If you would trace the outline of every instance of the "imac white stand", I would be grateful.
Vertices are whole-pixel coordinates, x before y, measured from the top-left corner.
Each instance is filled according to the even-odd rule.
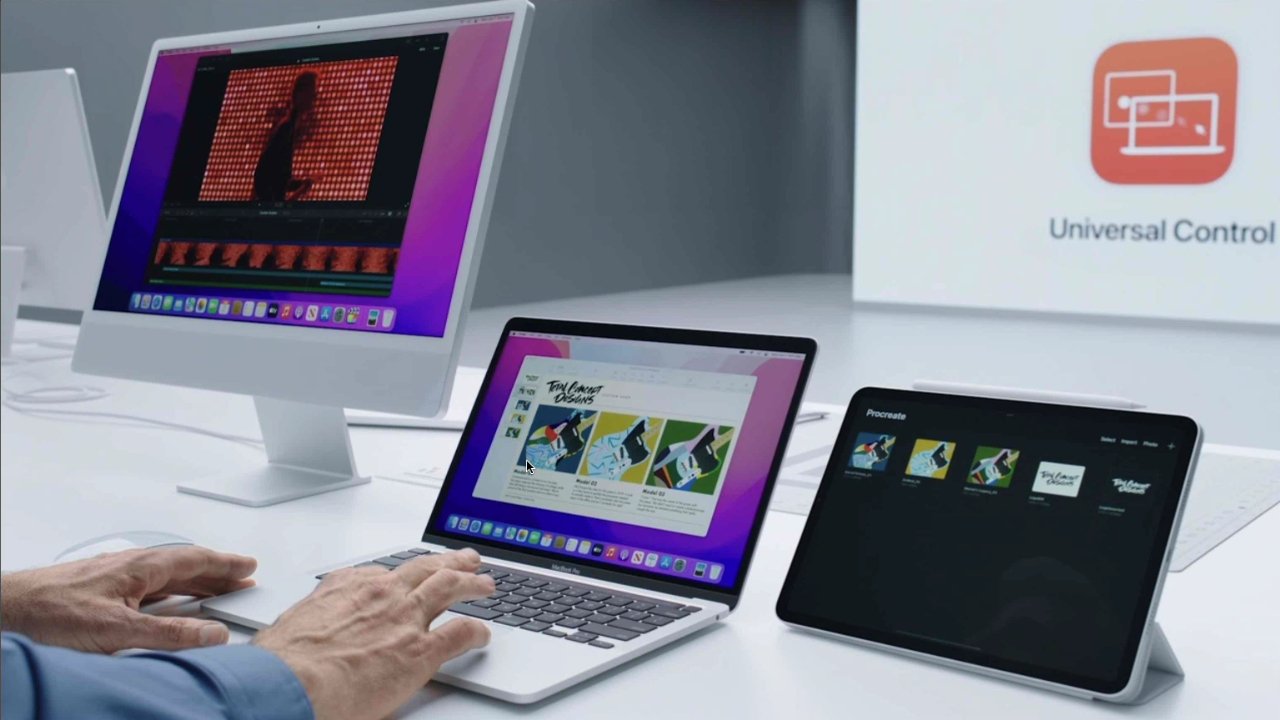
[[[212,477],[178,485],[180,492],[252,507],[261,507],[322,493],[368,483],[370,478],[357,475],[345,414],[342,408],[261,397],[254,397],[268,460],[266,466],[247,472]]]

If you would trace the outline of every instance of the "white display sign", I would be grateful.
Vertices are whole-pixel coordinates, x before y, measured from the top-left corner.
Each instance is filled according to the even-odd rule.
[[[858,301],[1280,324],[1280,42],[1280,2],[1057,0],[1040,2],[864,0],[858,4],[853,293]]]

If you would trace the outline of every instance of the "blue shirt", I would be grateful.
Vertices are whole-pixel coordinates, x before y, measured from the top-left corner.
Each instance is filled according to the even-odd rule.
[[[282,720],[314,720],[312,706],[295,674],[273,653],[251,645],[220,646],[173,653],[149,652],[126,656],[105,656],[40,645],[18,634],[3,632],[3,696],[0,701],[4,720],[82,718],[129,719],[244,718]]]

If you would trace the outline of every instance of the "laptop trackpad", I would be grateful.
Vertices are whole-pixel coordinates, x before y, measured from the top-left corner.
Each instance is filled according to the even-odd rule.
[[[489,644],[481,649],[470,651],[445,663],[440,672],[447,676],[476,678],[478,673],[484,674],[484,669],[494,662],[495,658],[507,659],[505,653],[496,656],[488,652],[497,646],[504,645],[515,628],[486,621],[485,625],[491,632]],[[445,612],[431,624],[430,629],[435,630],[444,624],[462,616],[451,612]]]
[[[489,647],[500,641],[503,637],[516,630],[516,628],[496,623],[483,623],[490,631],[490,640]],[[430,630],[435,630],[450,621],[465,616],[455,613],[449,612],[445,612],[431,623]]]

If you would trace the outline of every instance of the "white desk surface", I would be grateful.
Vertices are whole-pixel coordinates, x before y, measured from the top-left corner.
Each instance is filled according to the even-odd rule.
[[[788,275],[484,309],[470,314],[461,357],[465,365],[486,367],[505,320],[513,315],[710,328],[737,331],[804,335],[818,339],[819,353],[809,385],[808,399],[845,405],[856,389],[865,386],[909,387],[916,378],[1122,396],[1147,405],[1153,411],[1191,415],[1205,427],[1207,442],[1280,450],[1280,308],[1275,308],[1276,326],[1159,322],[1060,315],[854,306],[849,275]]]
[[[781,626],[772,607],[805,519],[771,511],[767,519],[744,597],[735,615],[704,633],[535,706],[520,708],[433,684],[402,710],[403,716],[461,718],[527,714],[560,717],[829,717],[1074,717],[1128,715],[1136,717],[1270,717],[1280,698],[1280,616],[1273,608],[1280,591],[1280,568],[1273,555],[1280,542],[1280,513],[1267,513],[1184,573],[1170,576],[1158,616],[1187,672],[1187,681],[1144,707],[1120,708],[1076,700],[813,637]],[[484,365],[504,318],[519,313],[778,331],[803,331],[818,337],[822,347],[809,398],[841,403],[858,384],[909,382],[917,373],[989,383],[1028,384],[1047,376],[1064,379],[1059,388],[1146,397],[1147,402],[1201,417],[1212,441],[1272,446],[1280,384],[1263,359],[1280,357],[1280,336],[1264,331],[1102,325],[1093,341],[1084,321],[1048,320],[1044,328],[1027,318],[969,318],[859,309],[856,319],[837,282],[812,278],[722,284],[601,299],[478,311],[465,342],[463,362]],[[91,536],[131,529],[175,531],[212,547],[256,555],[261,563],[258,580],[417,540],[435,497],[432,489],[385,481],[263,509],[249,509],[176,493],[173,485],[181,478],[250,467],[263,459],[255,449],[186,433],[91,420],[48,419],[21,415],[5,407],[0,418],[0,566],[7,570],[48,562],[59,550]],[[4,368],[6,388],[81,381],[111,389],[112,397],[76,408],[139,414],[238,434],[258,434],[248,398],[70,375],[66,360]],[[373,474],[440,463],[457,438],[449,432],[354,429],[353,440],[361,472]],[[1161,365],[1093,356],[1120,341],[1156,352],[1183,349]],[[947,357],[968,355],[965,348],[989,351],[993,367],[971,357],[954,367],[981,372],[971,378],[938,371]],[[1257,392],[1236,401],[1190,381],[1204,375]],[[1043,348],[1028,354],[1028,362],[1054,363],[1038,370],[1009,358],[1015,348]],[[18,336],[68,332],[21,321]],[[987,323],[989,331],[976,340],[955,323]],[[1229,436],[1215,434],[1210,419],[1232,423]],[[1269,426],[1248,436],[1242,416]],[[1174,384],[1184,403],[1164,388],[1161,379]],[[740,312],[716,303],[740,302]]]

